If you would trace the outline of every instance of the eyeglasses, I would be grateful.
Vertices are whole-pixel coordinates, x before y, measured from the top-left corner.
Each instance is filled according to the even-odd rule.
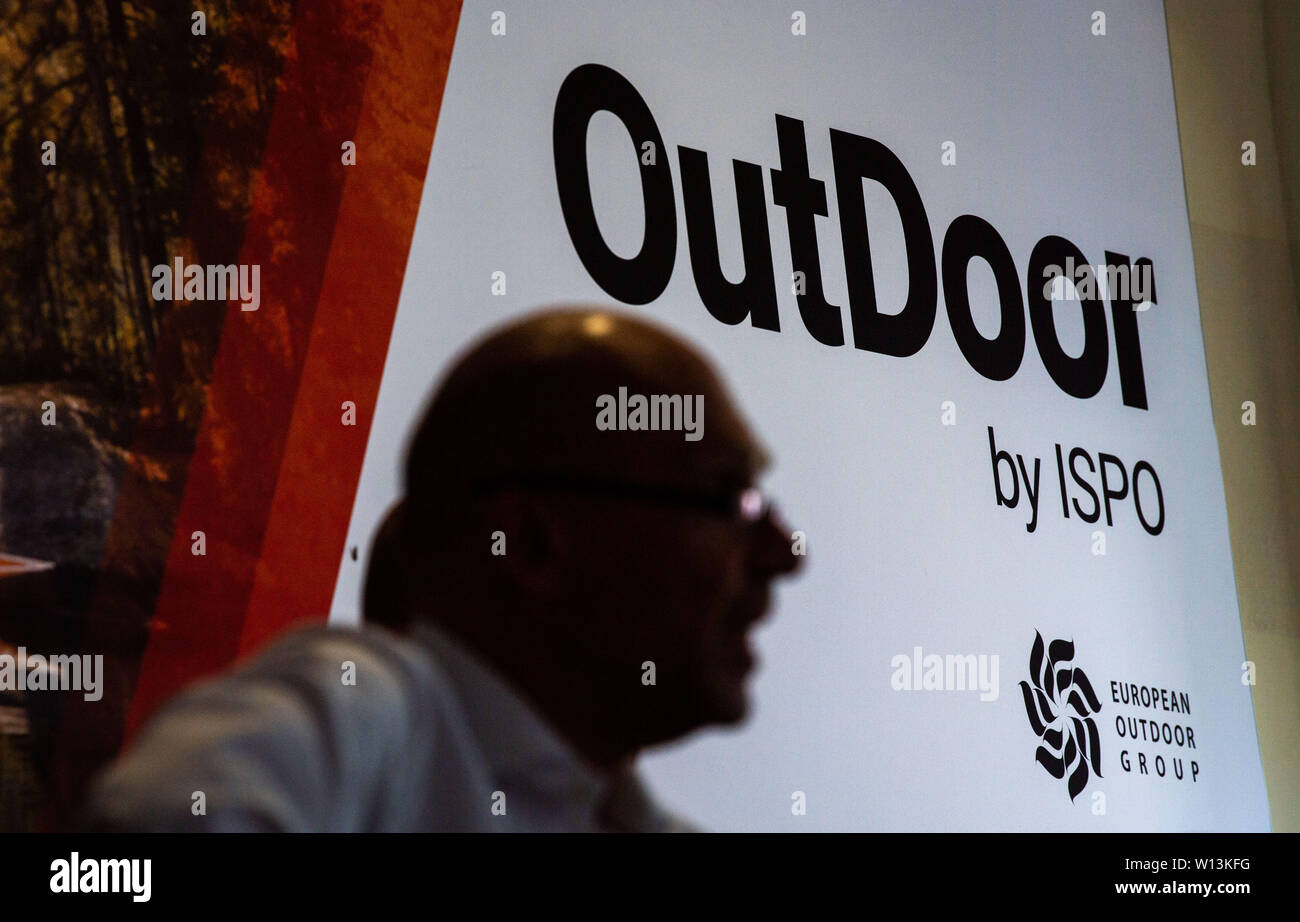
[[[768,516],[772,508],[771,500],[755,486],[717,489],[680,487],[638,483],[555,472],[513,474],[481,479],[473,484],[474,493],[484,495],[511,487],[551,492],[567,492],[640,501],[698,512],[745,524],[757,523]]]

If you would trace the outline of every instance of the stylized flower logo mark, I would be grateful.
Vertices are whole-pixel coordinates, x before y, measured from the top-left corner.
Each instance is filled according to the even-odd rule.
[[[1072,801],[1088,785],[1089,767],[1102,778],[1099,734],[1092,716],[1101,710],[1101,705],[1082,669],[1072,666],[1075,650],[1073,642],[1056,639],[1046,649],[1041,634],[1037,632],[1030,659],[1031,683],[1023,681],[1019,682],[1031,726],[1042,742],[1037,749],[1035,759],[1057,780],[1068,775],[1068,791]]]

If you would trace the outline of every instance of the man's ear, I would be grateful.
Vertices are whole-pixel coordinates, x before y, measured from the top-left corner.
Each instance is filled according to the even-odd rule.
[[[558,595],[566,590],[573,569],[572,560],[576,543],[572,531],[573,525],[568,517],[557,513],[554,500],[520,490],[506,489],[495,493],[485,505],[483,521],[488,533],[478,539],[484,541],[484,551],[509,579],[526,592],[542,595]]]
[[[399,502],[389,509],[376,532],[369,553],[369,562],[363,586],[363,617],[366,622],[380,624],[394,630],[401,630],[410,624],[410,614],[406,602],[408,586],[408,551],[402,530],[403,503]]]

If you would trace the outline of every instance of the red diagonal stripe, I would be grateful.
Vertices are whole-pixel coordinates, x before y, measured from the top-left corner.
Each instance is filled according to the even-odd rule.
[[[355,137],[359,161],[349,170],[292,423],[241,638],[240,654],[252,649],[296,620],[323,618],[328,610],[344,545],[418,209],[460,11],[460,2],[418,3],[406,1],[385,6],[383,31],[398,44],[377,48]],[[342,425],[344,400],[356,404],[356,426]]]
[[[430,43],[451,49],[456,17],[446,15],[447,4],[344,0],[336,5],[300,4],[293,27],[296,56],[287,66],[277,100],[240,262],[261,265],[262,305],[256,313],[230,305],[164,579],[127,726],[128,735],[156,705],[188,681],[228,664],[238,652],[262,554],[274,554],[277,568],[288,559],[299,589],[307,592],[283,618],[321,608],[314,582],[332,582],[339,552],[336,546],[325,561],[326,534],[298,549],[280,547],[284,517],[302,513],[304,496],[339,507],[329,519],[346,519],[364,448],[365,428],[346,431],[349,440],[328,483],[296,483],[310,468],[302,440],[318,430],[326,399],[316,397],[326,368],[356,364],[346,379],[376,387],[398,294],[394,285],[388,297],[381,273],[375,299],[366,305],[373,313],[351,356],[338,350],[339,329],[356,306],[339,292],[348,258],[355,261],[373,210],[390,206],[376,195],[375,179],[357,179],[366,168],[383,170],[378,141],[373,162],[366,166],[364,147],[354,168],[340,164],[340,145],[363,129],[372,140],[378,129],[359,118],[385,92],[410,103],[416,124],[431,122],[438,96],[407,95],[406,87],[427,85]],[[408,212],[413,226],[419,192],[396,194],[395,216]],[[206,533],[207,555],[191,554],[191,534],[198,529]],[[396,17],[398,22],[421,22],[418,31],[396,35],[388,27]],[[384,248],[400,247],[403,263],[406,248],[391,229],[380,238]],[[401,141],[415,144],[421,132],[403,129]],[[315,494],[316,489],[345,487],[332,495]],[[430,127],[419,159],[427,158]]]

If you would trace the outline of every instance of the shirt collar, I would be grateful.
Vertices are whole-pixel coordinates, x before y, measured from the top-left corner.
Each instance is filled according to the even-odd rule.
[[[628,783],[625,777],[631,771],[606,774],[589,764],[574,751],[542,715],[524,697],[513,684],[448,631],[424,621],[413,628],[411,634],[429,648],[450,681],[461,704],[469,727],[478,741],[493,773],[503,782],[517,781],[593,811],[609,792]]]

